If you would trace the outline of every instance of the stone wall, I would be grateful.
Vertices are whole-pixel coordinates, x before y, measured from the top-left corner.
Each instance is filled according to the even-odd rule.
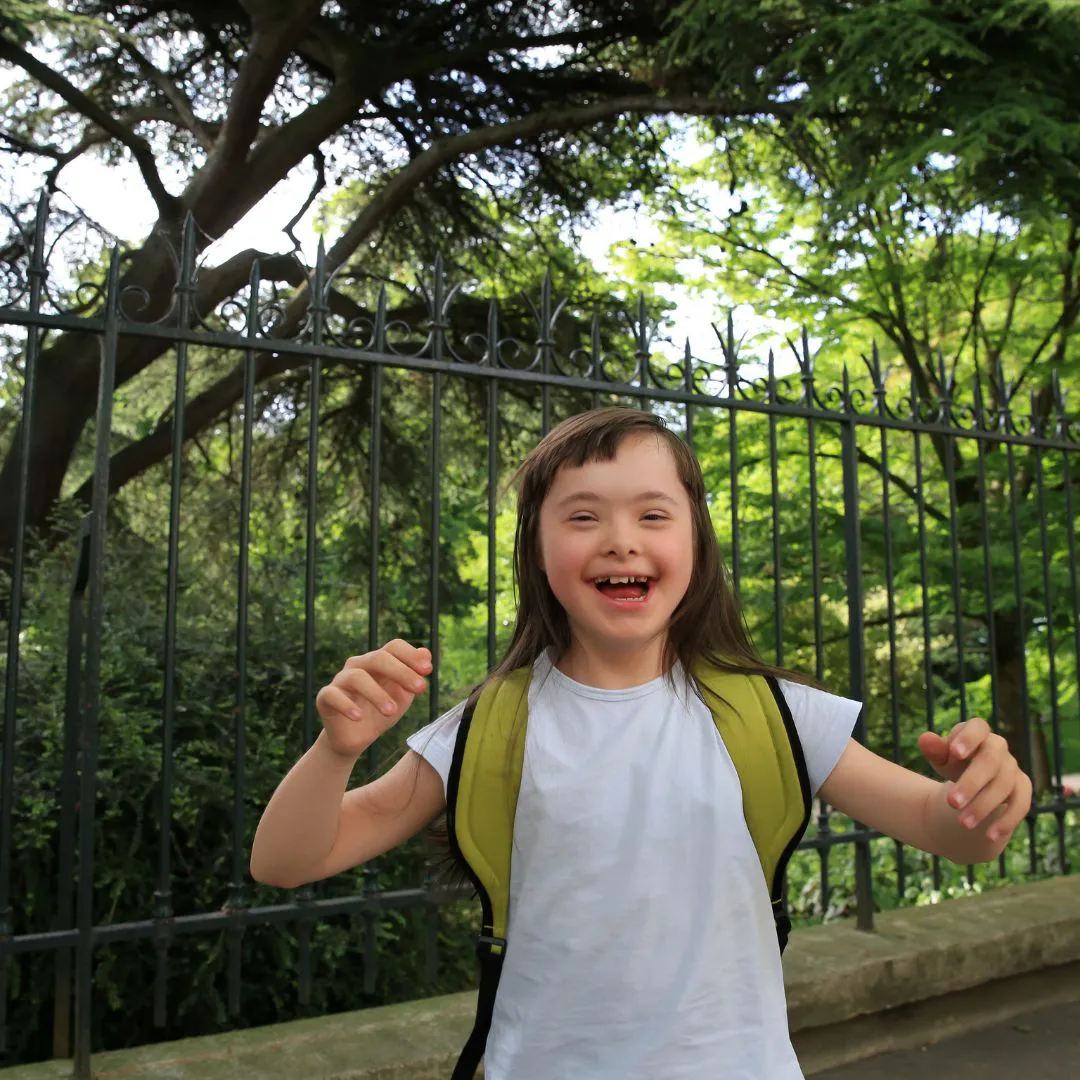
[[[1043,1005],[1080,1000],[1080,875],[1020,886],[928,907],[879,914],[874,933],[864,933],[843,922],[795,932],[784,958],[792,1035],[806,1074],[886,1050],[922,1044],[1021,1014]],[[475,994],[460,994],[365,1011],[98,1055],[94,1059],[95,1080],[440,1080],[446,1080],[471,1026]],[[70,1080],[70,1061],[0,1070],[0,1080]]]

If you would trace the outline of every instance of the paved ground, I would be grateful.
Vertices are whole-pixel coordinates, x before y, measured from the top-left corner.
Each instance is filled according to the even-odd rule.
[[[1027,1015],[1012,1022],[921,1049],[882,1055],[862,1062],[815,1074],[812,1080],[926,1080],[927,1076],[961,1080],[1017,1080],[1024,1077],[1051,1080],[1080,1076],[1080,1003],[1054,1007]]]

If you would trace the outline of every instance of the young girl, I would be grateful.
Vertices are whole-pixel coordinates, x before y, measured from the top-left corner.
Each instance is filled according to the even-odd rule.
[[[762,663],[748,640],[711,525],[700,466],[684,443],[648,412],[602,408],[560,423],[530,454],[521,468],[515,566],[519,606],[512,642],[494,677],[531,665],[524,767],[514,823],[508,943],[486,1047],[487,1080],[794,1080],[802,1076],[788,1036],[782,970],[768,887],[745,821],[739,779],[709,711],[687,674],[698,660],[776,679],[802,748],[810,789],[838,810],[894,838],[964,864],[996,858],[1030,807],[1031,785],[998,736],[980,719],[959,725],[945,738],[926,732],[919,747],[946,783],[932,781],[876,756],[850,737],[861,706]],[[433,667],[430,651],[398,640],[350,661],[316,699],[324,730],[274,793],[257,830],[250,867],[259,881],[291,889],[360,864],[401,843],[443,812],[462,704],[407,740],[411,750],[381,778],[346,793],[350,772],[368,746],[402,717]]]

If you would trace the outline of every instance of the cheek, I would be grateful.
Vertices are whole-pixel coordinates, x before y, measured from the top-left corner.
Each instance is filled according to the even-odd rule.
[[[565,584],[576,578],[580,578],[585,556],[573,542],[561,542],[556,545],[541,547],[542,566],[554,590],[560,584]]]
[[[688,586],[692,576],[694,557],[694,541],[691,529],[670,535],[659,555],[662,562],[662,571],[673,580]]]

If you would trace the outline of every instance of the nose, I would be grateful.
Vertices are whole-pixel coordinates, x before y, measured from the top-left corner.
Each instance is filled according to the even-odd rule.
[[[605,554],[618,557],[622,557],[639,554],[641,549],[640,540],[635,534],[633,529],[626,525],[613,522],[604,539]]]

